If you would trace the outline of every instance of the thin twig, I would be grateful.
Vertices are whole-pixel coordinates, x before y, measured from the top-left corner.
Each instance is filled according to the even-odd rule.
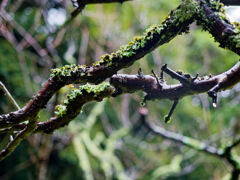
[[[165,119],[165,123],[168,123],[170,120],[171,116],[173,113],[177,105],[179,100],[177,99],[175,99],[173,104],[171,108],[169,113],[168,114]]]
[[[22,141],[23,140],[28,136],[32,134],[32,133],[35,129],[37,125],[37,117],[32,117],[34,118],[30,119],[26,127],[15,136],[0,153],[0,161],[1,161],[11,154],[15,149]]]
[[[166,63],[165,65],[162,66],[161,70],[169,75],[173,78],[181,82],[182,84],[189,85],[189,82],[187,78],[179,74],[168,67]]]
[[[0,15],[4,20],[12,25],[21,35],[35,50],[42,58],[48,60],[46,61],[50,66],[52,63],[52,61],[50,56],[48,55],[46,50],[42,48],[36,39],[21,26],[12,18],[11,17],[5,10],[2,10],[0,13]]]
[[[16,101],[15,100],[7,89],[4,84],[0,81],[0,87],[4,92],[7,96],[10,101],[14,106],[14,108],[15,106],[17,110],[20,110],[20,108]]]
[[[231,151],[235,147],[240,144],[240,139],[239,139],[232,144],[224,148],[217,148],[190,137],[184,136],[181,134],[176,133],[166,130],[165,129],[161,127],[148,122],[147,122],[146,118],[147,114],[148,111],[142,108],[139,110],[140,116],[141,114],[140,119],[145,127],[153,133],[162,137],[165,139],[170,140],[191,148],[195,150],[203,152],[216,157],[220,159],[224,159],[231,165],[233,169],[231,175],[231,180],[238,180],[240,173],[240,164],[237,159],[234,158]]]
[[[220,156],[222,151],[222,149],[218,149],[215,147],[208,145],[207,144],[192,138],[185,136],[184,136],[181,134],[180,134],[165,130],[165,129],[155,125],[145,122],[145,126],[153,133],[162,137],[165,139],[171,140],[177,142],[181,144],[199,151],[205,152],[205,153],[216,156]]]

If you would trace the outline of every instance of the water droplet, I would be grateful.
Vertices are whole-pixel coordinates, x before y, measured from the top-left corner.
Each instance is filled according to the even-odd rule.
[[[213,104],[212,102],[213,107],[216,108],[217,106],[218,105],[214,102]]]
[[[172,119],[172,118],[167,115],[165,115],[164,118],[164,120],[166,124],[171,123]]]
[[[146,104],[145,102],[141,102],[140,104],[143,108]]]
[[[14,136],[10,135],[10,141],[13,141],[13,137]]]

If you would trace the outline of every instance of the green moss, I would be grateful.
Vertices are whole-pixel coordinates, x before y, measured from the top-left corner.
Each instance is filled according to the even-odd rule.
[[[186,20],[191,18],[198,10],[199,6],[199,2],[198,2],[195,0],[182,0],[181,8],[180,9],[175,11],[176,17],[179,17],[180,21],[181,22],[187,21]]]
[[[168,115],[165,115],[164,118],[163,118],[165,123],[167,123],[167,124],[172,122],[172,118],[170,117],[169,119]]]
[[[210,7],[211,9],[222,13],[225,14],[224,4],[219,1],[221,0],[210,0]]]
[[[166,42],[172,39],[172,37],[178,34],[181,34],[181,30],[177,27],[180,23],[185,21],[191,19],[196,12],[197,6],[196,7],[197,2],[194,0],[183,0],[181,5],[176,9],[171,12],[159,26],[155,24],[148,28],[142,36],[138,36],[136,37],[126,45],[120,47],[120,50],[114,53],[110,54],[106,54],[102,56],[98,62],[93,64],[93,68],[102,65],[106,67],[114,67],[114,70],[120,69],[124,66],[128,66],[140,57],[135,55],[140,53],[144,55],[149,51],[158,45]],[[73,73],[77,73],[78,77],[85,76],[86,70],[85,66],[80,66],[72,65],[70,66],[68,65],[61,68],[53,69],[52,72],[51,77],[58,76],[61,80],[61,77],[68,76],[66,77],[72,76]],[[169,30],[169,25],[173,29],[172,26],[175,27],[176,31],[174,30]],[[121,64],[119,68],[115,68],[120,64]],[[78,71],[82,71],[79,75]]]
[[[92,85],[87,83],[86,85],[80,87],[79,90],[81,92],[85,90],[87,93],[94,93],[94,97],[97,97],[100,93],[104,91],[111,86],[109,85],[111,84],[104,82],[98,85]]]
[[[64,105],[57,105],[55,108],[55,113],[57,116],[61,116],[61,117],[67,113],[67,107]]]
[[[146,48],[146,46],[149,46],[149,42],[153,41],[157,36],[157,42],[162,42],[167,38],[171,37],[173,33],[177,33],[176,32],[172,32],[168,31],[169,32],[162,33],[168,26],[168,24],[175,24],[173,25],[179,24],[179,18],[181,17],[182,22],[191,17],[192,17],[193,13],[195,13],[196,8],[192,8],[195,6],[193,5],[191,6],[188,4],[189,0],[187,0],[185,5],[184,3],[185,8],[180,8],[171,12],[170,15],[165,18],[165,19],[161,24],[157,25],[155,24],[150,27],[146,30],[142,36],[138,36],[134,37],[132,41],[130,41],[127,45],[121,46],[119,50],[115,53],[110,54],[106,54],[101,57],[101,60],[94,64],[92,65],[97,66],[103,64],[107,66],[108,67],[113,65],[116,66],[117,62],[121,60],[131,58],[141,50]],[[194,4],[195,1],[190,1]],[[186,8],[187,12],[185,13]]]
[[[232,43],[234,43],[236,48],[240,48],[240,32],[238,35],[234,36],[231,37],[233,38]]]
[[[240,46],[240,38],[239,33],[240,35],[240,29],[238,23],[234,23],[232,24],[225,14],[225,9],[223,8],[223,4],[218,0],[210,0],[209,2],[205,2],[211,9],[214,13],[222,22],[222,23],[227,24],[225,29],[223,29],[223,33],[218,35],[214,35],[215,41],[216,41],[220,42],[220,47],[225,48],[227,48],[238,54],[240,54],[239,50]],[[211,32],[215,31],[214,29],[216,21],[212,18],[211,17],[215,17],[211,15],[210,19],[206,14],[204,10],[205,9],[199,8],[198,15],[202,19],[197,22],[202,25],[204,30]]]
[[[74,64],[70,65],[66,65],[60,68],[51,69],[51,73],[50,77],[55,77],[57,76],[60,80],[61,78],[62,77],[68,77],[72,76],[72,75],[77,73],[79,77],[80,76],[85,76],[86,74],[86,66],[84,65],[77,65]]]
[[[231,23],[229,19],[227,17],[225,13],[224,4],[221,3],[220,0],[210,0],[209,3],[211,10],[213,10],[215,13],[219,18],[227,23]],[[209,22],[206,24],[213,23],[215,22],[211,21],[212,20],[208,18],[210,17],[205,17],[204,21]],[[202,17],[204,17],[203,15]]]
[[[234,26],[240,31],[240,23],[238,22],[233,22]]]
[[[82,99],[80,100],[84,101],[84,100],[86,93],[89,94],[93,94],[93,97],[96,98],[102,93],[107,91],[111,84],[104,82],[98,85],[94,85],[88,84],[88,83],[82,86],[81,86],[77,89],[72,89],[70,93],[67,95],[67,99],[65,100],[64,101],[62,105],[60,105],[56,106],[55,111],[56,109],[55,114],[58,116],[62,116],[66,114],[67,114],[68,105],[74,101],[82,96]]]

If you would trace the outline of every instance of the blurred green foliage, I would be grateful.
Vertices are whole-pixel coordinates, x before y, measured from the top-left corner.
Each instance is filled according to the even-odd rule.
[[[50,138],[39,134],[30,137],[20,145],[12,155],[0,163],[0,179],[57,179],[61,180],[72,179],[172,179],[192,180],[201,179],[218,179],[228,175],[229,171],[228,165],[220,159],[201,153],[154,135],[144,129],[139,121],[138,110],[144,95],[140,92],[134,94],[108,99],[101,103],[92,103],[84,107],[82,112],[69,126],[56,131]],[[28,43],[21,52],[16,51],[16,46],[8,41],[5,36],[0,36],[0,79],[7,87],[21,107],[27,102],[49,77],[51,68],[71,63],[77,64],[82,57],[81,63],[88,65],[98,60],[103,53],[117,51],[121,45],[125,44],[135,36],[139,35],[152,24],[159,24],[169,12],[179,4],[178,0],[171,1],[163,0],[142,0],[118,4],[112,4],[90,5],[62,31],[58,33],[51,33],[51,28],[57,30],[60,26],[47,25],[46,18],[40,12],[47,12],[51,9],[60,7],[65,9],[68,17],[73,9],[70,2],[56,1],[52,0],[42,4],[35,3],[25,0],[13,13],[14,2],[9,2],[6,9],[12,16],[14,20],[34,37],[42,48],[47,50],[52,60],[52,65],[47,64],[44,57],[40,56]],[[240,120],[239,85],[231,90],[220,94],[218,107],[215,109],[211,106],[211,102],[206,94],[186,97],[181,100],[174,113],[170,124],[164,124],[163,119],[170,109],[172,102],[168,101],[162,101],[146,102],[149,112],[148,121],[154,122],[166,129],[210,143],[219,147],[223,147],[230,143],[239,134],[240,126],[236,123]],[[161,66],[165,63],[173,69],[188,72],[194,75],[198,72],[202,75],[217,74],[226,70],[238,60],[238,56],[227,50],[220,48],[210,35],[195,24],[190,27],[190,33],[179,36],[146,56],[129,68],[120,71],[131,74],[136,74],[140,66],[145,74],[151,74],[152,69],[159,74]],[[40,121],[46,121],[48,117],[53,115],[54,107],[64,99],[71,88],[65,86],[49,103],[46,110],[41,111]],[[0,113],[8,113],[14,109],[2,92],[0,92]],[[24,39],[17,30],[9,25],[8,29],[16,38],[17,42],[21,43]],[[42,158],[46,144],[52,144],[49,152]],[[41,167],[46,167],[46,173],[41,177]],[[56,46],[52,49],[48,47],[48,41]],[[177,83],[166,76],[168,82]],[[240,148],[235,149],[236,154],[240,154]],[[19,55],[23,55],[23,60],[20,59]],[[45,160],[48,165],[43,166]],[[1,141],[5,137],[1,135]]]

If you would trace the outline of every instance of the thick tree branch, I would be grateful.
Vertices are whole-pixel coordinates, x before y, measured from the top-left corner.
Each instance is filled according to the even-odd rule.
[[[240,62],[239,62],[227,71],[221,74],[215,76],[209,77],[204,77],[193,80],[195,81],[190,80],[188,85],[181,84],[167,85],[166,82],[162,82],[161,86],[159,86],[157,81],[155,77],[148,75],[141,75],[143,76],[135,75],[127,75],[123,74],[113,75],[111,79],[110,78],[110,83],[118,90],[119,90],[123,93],[132,93],[141,90],[147,93],[145,100],[164,99],[168,99],[173,100],[181,98],[188,95],[199,94],[199,93],[208,92],[212,88],[216,86],[218,87],[217,92],[226,89],[230,88],[239,82],[240,82]]]
[[[141,76],[137,75],[115,75],[110,79],[110,83],[114,86],[113,87],[105,83],[102,83],[98,85],[88,85],[82,86],[77,90],[74,89],[68,96],[68,98],[63,105],[58,106],[56,114],[59,116],[54,117],[43,123],[39,123],[35,132],[42,132],[49,133],[56,129],[57,129],[66,125],[73,119],[78,115],[81,109],[84,104],[94,100],[100,101],[106,97],[112,96],[115,94],[114,87],[116,92],[120,90],[121,94],[126,93],[132,93],[141,90],[147,93],[145,100],[162,99],[169,99],[173,100],[177,102],[179,98],[189,95],[194,94],[198,94],[207,91],[221,82],[221,86],[220,90],[226,89],[240,81],[240,62],[239,62],[228,71],[216,76],[196,79],[186,86],[182,84],[171,85],[167,85],[166,82],[161,82],[163,86],[159,86],[159,83],[154,76],[146,75],[141,74]],[[175,106],[169,114],[167,120],[169,119],[172,113]],[[99,90],[97,96],[96,94],[96,90]]]
[[[231,6],[239,6],[240,5],[240,1],[238,0],[220,0],[224,5]]]
[[[143,36],[135,38],[134,40],[127,45],[121,48],[121,50],[111,54],[103,56],[101,61],[90,67],[78,66],[66,66],[60,69],[53,70],[52,76],[49,80],[34,98],[25,107],[18,111],[5,115],[0,116],[0,127],[3,128],[9,127],[25,120],[31,115],[35,116],[41,108],[43,108],[54,93],[64,85],[72,83],[82,83],[86,82],[99,83],[116,73],[119,70],[130,65],[158,46],[169,41],[178,34],[187,30],[188,25],[192,22],[192,19],[195,14],[195,10],[198,8],[196,3],[190,5],[186,2],[182,4],[175,10],[171,12],[166,20],[160,26],[153,26],[149,29],[146,32]],[[221,46],[227,47],[238,54],[240,54],[239,37],[236,33],[237,32],[236,28],[226,20],[223,21],[215,12],[216,11],[221,11],[221,7],[215,7],[215,10],[208,7],[207,4],[200,0],[196,0],[200,2],[200,10],[197,16],[198,20],[203,26],[205,28],[210,31],[216,39],[220,42]],[[206,21],[208,17],[212,21]],[[190,10],[186,12],[186,8],[189,8]]]
[[[140,90],[147,93],[145,100],[164,99],[176,100],[188,95],[197,94],[210,91],[209,90],[213,87],[218,85],[220,87],[217,91],[223,90],[229,88],[233,86],[240,81],[240,61],[237,64],[227,71],[221,74],[211,77],[201,77],[194,80],[195,81],[190,80],[188,85],[181,84],[169,85],[162,81],[158,82],[154,76],[141,74],[141,77],[139,74],[135,75],[122,75],[124,74],[114,75],[110,80],[111,86],[105,83],[102,83],[98,85],[89,85],[81,86],[80,89],[74,90],[68,95],[68,98],[63,105],[58,106],[57,111],[57,116],[52,118],[47,121],[42,123],[38,123],[37,128],[35,132],[42,132],[49,133],[56,129],[57,129],[66,125],[73,119],[78,115],[83,105],[88,102],[95,100],[102,100],[103,98],[116,95],[116,90],[121,92],[117,94],[129,93],[133,93]],[[13,128],[20,129],[24,127],[23,125],[15,125]],[[99,94],[95,95],[98,89]],[[91,91],[86,91],[87,89],[91,89]],[[159,82],[162,84],[159,87]]]
[[[165,43],[169,42],[172,38],[189,30],[189,25],[195,20],[206,30],[210,32],[223,48],[227,48],[240,55],[240,29],[238,25],[232,25],[226,17],[224,13],[223,5],[217,1],[191,0],[183,0],[180,6],[171,12],[163,23],[159,25],[154,25],[148,29],[142,36],[136,37],[128,44],[124,46],[118,51],[114,53],[102,56],[100,61],[91,66],[84,66],[68,65],[61,68],[52,70],[51,78],[47,81],[39,92],[20,110],[0,116],[0,129],[6,130],[10,130],[24,126],[17,126],[22,122],[36,117],[40,110],[44,108],[49,100],[59,89],[65,85],[75,83],[89,83],[99,84],[107,78],[111,77],[111,83],[117,90],[112,94],[112,87],[108,85],[108,91],[98,97],[95,92],[89,92],[84,89],[80,90],[82,94],[85,94],[86,98],[76,98],[68,104],[58,107],[66,109],[58,109],[61,113],[57,116],[43,123],[39,123],[35,132],[51,132],[56,129],[65,125],[78,115],[83,104],[95,100],[101,100],[102,98],[123,93],[131,93],[140,90],[147,92],[145,100],[160,99],[168,99],[175,100],[187,95],[205,92],[209,92],[210,97],[215,98],[218,91],[229,88],[240,81],[240,66],[239,62],[232,68],[228,71],[219,75],[213,77],[197,78],[197,76],[194,78],[186,76],[174,76],[183,84],[167,85],[162,78],[160,80],[156,77],[141,74],[135,75],[114,75],[120,70],[131,65],[157,47]],[[25,138],[28,134],[33,132],[33,128],[28,129],[33,122],[30,120],[29,124],[25,127],[27,130],[23,130],[16,136],[16,140],[12,141],[13,146],[11,144],[1,153],[3,157],[11,153],[14,148],[19,144],[21,139]],[[168,68],[161,69],[172,76],[174,71],[172,71]],[[98,0],[90,2],[102,2],[104,1]],[[110,2],[124,2],[120,0]],[[2,14],[4,19],[6,14]]]
[[[26,119],[31,119],[36,116],[41,109],[44,108],[46,104],[56,91],[60,89],[64,84],[63,82],[59,82],[56,78],[50,78],[52,79],[48,80],[38,93],[28,102],[28,104],[21,109],[17,111],[9,113],[10,114],[2,115],[0,117],[0,127],[3,128],[14,126],[20,123],[21,122],[28,120]]]
[[[52,72],[52,77],[47,81],[39,92],[35,95],[33,99],[29,101],[25,107],[18,111],[3,115],[0,116],[0,127],[3,128],[9,127],[17,124],[37,115],[40,109],[44,108],[47,103],[54,93],[58,90],[65,85],[75,83],[84,83],[88,82],[95,83],[99,83],[103,81],[107,78],[117,73],[117,71],[123,68],[131,66],[135,61],[141,58],[158,46],[168,42],[175,36],[184,32],[188,29],[188,25],[192,22],[192,16],[187,16],[184,18],[182,18],[180,13],[183,7],[179,6],[177,9],[172,11],[169,15],[167,19],[160,25],[155,25],[150,28],[145,32],[143,36],[137,37],[127,45],[122,47],[118,52],[109,55],[105,55],[101,58],[102,60],[91,66],[79,66],[73,65],[69,66],[65,66],[59,69],[54,69]]]
[[[39,123],[35,132],[39,132],[50,133],[57,129],[66,125],[78,115],[81,110],[82,106],[87,103],[93,101],[102,101],[104,97],[105,98],[111,96],[114,90],[113,86],[112,88],[108,83],[102,83],[98,85],[91,85],[87,84],[85,85],[80,87],[80,89],[74,89],[68,96],[67,100],[65,100],[63,105],[59,105],[56,109],[56,113],[58,116],[52,118],[45,122],[41,123]]]
[[[199,4],[199,10],[198,10],[196,19],[198,24],[202,25],[203,29],[207,31],[214,37],[216,41],[220,43],[220,47],[229,49],[239,55],[240,55],[240,30],[239,26],[231,24],[231,23],[225,14],[225,9],[223,8],[223,4],[220,3],[216,1],[213,1],[213,3],[207,3],[206,4],[204,0],[196,0]]]

